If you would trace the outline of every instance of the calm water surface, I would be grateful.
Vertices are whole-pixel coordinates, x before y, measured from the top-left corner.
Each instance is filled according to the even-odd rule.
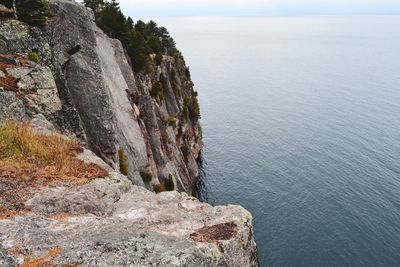
[[[213,204],[233,203],[242,205],[253,213],[256,237],[262,266],[400,266],[400,17],[370,17],[366,18],[193,18],[159,19],[158,22],[169,29],[191,68],[192,76],[200,96],[204,135],[205,187],[202,197]]]

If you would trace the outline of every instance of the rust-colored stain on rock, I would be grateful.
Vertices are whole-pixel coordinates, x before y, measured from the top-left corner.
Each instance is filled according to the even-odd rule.
[[[234,237],[237,233],[237,226],[234,222],[230,222],[228,223],[224,223],[211,226],[205,226],[197,231],[191,234],[190,233],[190,238],[195,241],[198,242],[213,243],[220,240],[228,240]]]

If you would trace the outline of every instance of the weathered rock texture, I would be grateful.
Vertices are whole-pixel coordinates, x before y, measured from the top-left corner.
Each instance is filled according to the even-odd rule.
[[[81,5],[70,1],[55,0],[50,2],[53,15],[47,28],[40,30],[14,20],[3,21],[0,26],[0,54],[14,53],[25,54],[33,51],[38,54],[43,68],[39,66],[35,70],[30,66],[8,74],[19,80],[18,90],[35,91],[37,98],[34,102],[35,106],[42,109],[34,112],[42,115],[62,132],[74,136],[82,142],[115,169],[119,169],[119,156],[122,152],[127,158],[129,179],[135,184],[152,189],[152,184],[165,183],[168,177],[173,177],[175,189],[192,194],[199,172],[196,160],[199,156],[201,145],[201,131],[198,121],[184,120],[182,113],[185,99],[193,99],[193,84],[185,72],[186,67],[183,60],[166,57],[158,67],[154,62],[152,74],[133,73],[121,43],[117,40],[108,38],[95,24],[92,12]],[[15,94],[6,89],[0,92],[0,103],[4,103],[1,108],[2,113],[18,119],[33,116],[24,111]],[[162,83],[164,100],[158,101],[149,95],[152,88],[158,81]],[[152,180],[144,182],[140,174],[145,171],[152,174]],[[171,126],[162,119],[166,117],[173,117],[178,119],[176,124]],[[37,71],[44,84],[34,84]],[[37,103],[46,98],[49,105]]]
[[[127,178],[111,169],[91,152],[87,150],[79,157],[84,161],[97,164],[110,171],[110,177],[103,179],[97,179],[86,185],[75,187],[56,186],[52,188],[41,188],[27,201],[26,206],[30,208],[31,212],[0,221],[0,266],[13,266],[20,264],[38,261],[45,266],[226,266],[258,266],[257,252],[253,237],[252,218],[249,212],[238,206],[213,207],[183,193],[174,191],[155,194],[141,187],[133,185]]]
[[[133,72],[120,41],[109,38],[97,28],[91,11],[74,2],[62,0],[50,1],[53,15],[48,27],[40,30],[15,20],[0,21],[0,122],[8,119],[29,120],[35,130],[46,133],[57,130],[64,135],[79,141],[88,149],[79,157],[84,161],[102,166],[110,173],[108,178],[94,180],[87,184],[73,187],[62,184],[52,184],[52,187],[32,188],[31,196],[25,204],[29,211],[0,219],[0,266],[101,266],[258,266],[257,251],[253,236],[251,215],[240,206],[212,207],[191,197],[198,173],[197,159],[201,148],[201,131],[198,121],[187,119],[183,114],[185,103],[192,101],[195,96],[192,83],[183,60],[164,56],[161,65],[153,64],[153,71],[148,74]],[[177,191],[155,194],[151,192],[153,184],[165,183],[171,176]],[[155,84],[161,84],[163,99],[155,99],[150,93]],[[122,154],[128,165],[128,177],[122,175],[119,171]],[[40,62],[36,63],[26,60],[28,54],[33,52],[39,55]]]
[[[52,10],[55,15],[50,24],[54,66],[60,88],[66,88],[61,95],[67,95],[72,105],[78,112],[89,148],[99,155],[111,166],[118,167],[118,151],[122,150],[128,159],[129,167],[128,177],[136,184],[144,185],[140,172],[149,168],[154,176],[152,183],[163,183],[169,175],[173,176],[178,189],[191,193],[199,170],[196,162],[201,144],[199,124],[181,121],[179,127],[167,126],[162,120],[163,116],[180,116],[183,108],[183,98],[193,90],[191,82],[187,77],[180,76],[189,86],[180,85],[176,94],[172,91],[169,77],[172,70],[184,75],[181,69],[185,67],[183,62],[166,57],[161,66],[154,66],[154,72],[148,75],[133,73],[120,42],[109,38],[96,26],[91,11],[69,1],[53,1]],[[151,87],[159,80],[165,81],[164,91],[165,99],[159,104],[150,95]],[[178,127],[183,128],[183,133],[178,137]]]

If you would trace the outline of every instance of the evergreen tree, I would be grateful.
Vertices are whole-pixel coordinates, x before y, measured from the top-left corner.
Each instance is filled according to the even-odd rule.
[[[131,17],[128,17],[127,22],[126,22],[128,30],[133,30],[134,28],[134,23]]]
[[[47,24],[47,20],[50,15],[50,10],[48,4],[45,0],[16,0],[16,4],[18,19],[31,25],[41,27],[45,26]]]
[[[126,18],[121,11],[118,3],[114,0],[109,1],[105,0],[83,0],[85,6],[93,9],[96,19],[96,23],[109,37],[119,39],[122,43],[128,54],[131,59],[133,69],[136,71],[150,70],[151,66],[149,54],[154,54],[158,55],[157,59],[162,58],[162,54],[167,54],[171,56],[179,56],[180,52],[176,48],[174,40],[170,36],[166,28],[160,27],[153,21],[146,23],[140,20],[134,23],[131,17]],[[161,59],[157,61],[160,63]]]
[[[112,2],[107,2],[98,14],[96,20],[97,25],[106,33],[109,37],[118,39],[124,44],[126,44],[128,37],[129,29],[126,18],[121,11],[118,3],[114,0],[110,1]]]
[[[149,62],[149,49],[144,38],[140,32],[132,31],[131,32],[129,36],[129,41],[130,41],[127,49],[127,53],[131,60],[133,69],[138,72],[143,71]]]
[[[0,4],[1,4],[8,8],[13,8],[13,0],[0,0]]]
[[[83,0],[84,5],[92,9],[96,17],[99,13],[104,7],[105,5],[105,1],[103,0]]]

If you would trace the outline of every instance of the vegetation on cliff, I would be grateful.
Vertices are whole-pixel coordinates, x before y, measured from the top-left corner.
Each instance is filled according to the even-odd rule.
[[[9,8],[15,8],[18,19],[31,25],[41,27],[45,26],[47,22],[48,17],[51,15],[48,3],[44,0],[2,0],[1,3],[2,4]]]
[[[83,150],[79,144],[55,134],[43,134],[35,133],[27,123],[18,123],[10,121],[3,123],[0,127],[0,216],[6,212],[23,210],[25,197],[31,193],[32,188],[41,185],[51,184],[56,181],[62,181],[66,183],[80,184],[88,181],[93,178],[107,177],[108,172],[94,164],[86,164],[75,157]]]
[[[133,68],[136,71],[151,70],[150,66],[150,54],[156,54],[156,58],[159,64],[162,59],[162,55],[168,55],[180,58],[181,54],[176,47],[175,42],[168,32],[166,28],[157,26],[157,24],[153,21],[146,23],[140,20],[135,23],[130,17],[125,17],[120,8],[118,3],[114,0],[109,1],[101,0],[83,0],[85,5],[93,10],[98,27],[102,29],[109,37],[119,39],[122,43],[128,54],[132,62]]]

